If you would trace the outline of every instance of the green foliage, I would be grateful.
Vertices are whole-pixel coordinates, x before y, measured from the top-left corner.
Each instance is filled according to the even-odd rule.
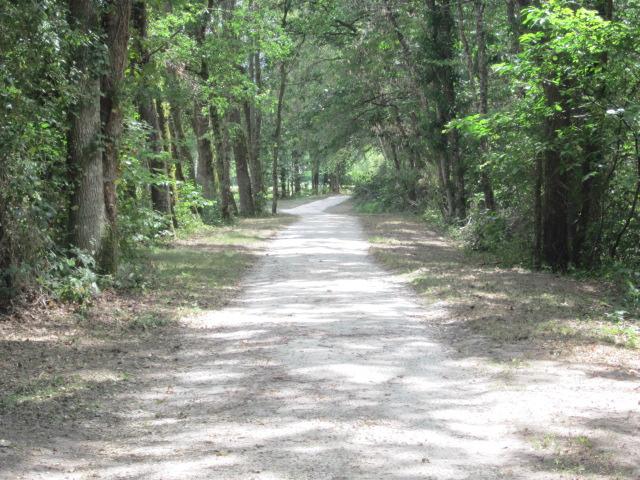
[[[352,168],[349,175],[354,185],[354,195],[357,200],[359,210],[368,213],[391,211],[416,210],[418,206],[415,201],[411,200],[409,192],[419,189],[417,172],[409,170],[396,170],[385,162],[383,157],[378,151],[372,151],[367,154],[365,162],[358,162]]]
[[[640,109],[637,81],[640,76],[640,31],[635,8],[619,8],[611,21],[571,0],[547,0],[519,13],[522,25],[513,24],[503,5],[484,1],[485,38],[478,36],[477,10],[472,3],[385,2],[389,9],[352,1],[266,2],[231,2],[207,12],[204,2],[143,2],[149,16],[146,37],[132,29],[124,79],[116,97],[124,114],[124,133],[118,141],[117,228],[123,271],[106,281],[119,288],[144,288],[144,281],[135,268],[138,247],[153,245],[222,221],[219,200],[206,199],[192,176],[198,151],[192,119],[195,106],[208,118],[205,135],[217,157],[233,159],[233,138],[240,128],[251,138],[260,124],[262,137],[254,143],[264,185],[269,183],[281,65],[285,67],[286,85],[278,178],[292,191],[297,179],[327,192],[352,183],[361,211],[412,211],[457,233],[471,249],[502,256],[505,262],[527,263],[532,255],[536,161],[557,150],[566,194],[569,251],[576,266],[614,277],[625,288],[631,312],[639,302],[640,230],[637,204]],[[0,257],[0,304],[39,286],[61,299],[82,302],[94,295],[95,264],[81,253],[68,250],[68,216],[72,174],[67,164],[70,107],[82,97],[78,80],[90,74],[106,73],[109,60],[105,32],[82,34],[72,27],[64,1],[3,2],[0,17]],[[151,187],[171,187],[172,212],[159,213],[152,202]],[[141,98],[167,117],[167,128],[141,122]],[[486,108],[481,108],[480,46],[486,49],[488,64]],[[89,47],[92,62],[83,70],[75,57],[80,47]],[[495,200],[495,211],[489,211],[484,195],[488,184]],[[209,165],[220,196],[221,172]],[[210,114],[219,115],[220,128],[212,128]],[[233,111],[241,111],[241,122],[228,120]],[[174,136],[176,120],[182,124],[179,142]],[[269,194],[265,187],[256,200],[261,205]],[[107,148],[109,139],[101,137],[95,148]],[[550,187],[541,185],[543,200]]]
[[[474,209],[470,214],[465,224],[453,233],[463,241],[465,247],[473,251],[488,253],[495,257],[501,264],[510,266],[517,264],[530,265],[531,238],[529,234],[530,226],[523,223],[517,211],[508,211],[494,212],[483,209]]]
[[[68,29],[64,18],[64,12],[57,1],[28,1],[19,3],[3,2],[0,17],[0,50],[2,54],[0,65],[0,307],[10,298],[26,289],[43,266],[43,255],[57,239],[56,229],[64,219],[57,207],[65,202],[66,180],[61,174],[64,169],[64,139],[65,109],[70,96],[66,80],[66,65],[64,53],[66,46]]]
[[[163,317],[155,313],[151,312],[137,317],[131,322],[129,324],[129,329],[134,330],[146,331],[166,326],[170,323],[169,319]]]
[[[50,252],[48,256],[48,269],[37,279],[41,286],[55,298],[64,301],[82,304],[89,302],[100,292],[98,285],[98,277],[95,272],[95,260],[88,254],[76,248],[59,254]]]

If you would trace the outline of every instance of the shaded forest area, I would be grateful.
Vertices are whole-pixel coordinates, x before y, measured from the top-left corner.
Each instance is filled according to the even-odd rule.
[[[635,0],[422,0],[54,0],[13,2],[0,0],[0,302],[4,307],[42,294],[79,303],[105,286],[128,287],[137,282],[136,257],[137,248],[238,217],[276,213],[279,198],[352,188],[362,211],[411,210],[459,235],[471,249],[499,254],[502,261],[561,272],[588,272],[614,280],[623,290],[630,311],[640,306],[640,225],[637,205],[640,194],[640,40],[639,3]]]

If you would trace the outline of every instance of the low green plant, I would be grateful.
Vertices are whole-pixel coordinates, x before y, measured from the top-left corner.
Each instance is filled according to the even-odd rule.
[[[95,271],[96,266],[94,258],[89,253],[73,248],[59,253],[49,251],[48,260],[48,268],[38,279],[41,286],[51,295],[59,300],[81,304],[90,302],[100,291],[98,284],[99,278]]]
[[[146,331],[166,326],[170,323],[170,320],[156,313],[150,312],[151,313],[146,313],[137,317],[131,322],[129,323],[128,328],[131,330]]]

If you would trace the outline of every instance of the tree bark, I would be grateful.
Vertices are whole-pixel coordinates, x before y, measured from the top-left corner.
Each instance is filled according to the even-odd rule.
[[[477,54],[478,75],[479,81],[478,104],[478,112],[485,117],[488,113],[488,90],[489,82],[488,63],[486,49],[486,36],[484,24],[485,0],[475,0],[476,20]],[[491,181],[485,169],[481,169],[480,174],[480,180],[486,208],[491,211],[495,211],[495,199]],[[486,158],[488,151],[488,141],[484,137],[480,142],[480,149],[482,158]]]
[[[186,165],[189,176],[191,180],[195,180],[193,176],[193,165],[191,157],[191,153],[186,145],[184,132],[182,124],[181,112],[178,106],[171,103],[168,122],[171,139],[171,149],[175,164],[176,170],[176,180],[183,182],[187,180],[184,171]]]
[[[454,129],[448,133],[444,133],[445,127],[456,115],[456,99],[454,61],[454,25],[450,3],[437,3],[433,0],[425,0],[428,10],[427,15],[429,22],[431,48],[434,62],[430,72],[433,78],[435,88],[441,93],[436,103],[435,118],[433,122],[431,134],[434,152],[438,160],[436,164],[439,169],[440,181],[447,207],[446,212],[448,217],[462,219],[466,216],[466,200],[464,179],[465,169],[464,163],[460,154],[458,132]]]
[[[272,199],[272,214],[277,214],[278,192],[278,167],[282,138],[282,115],[287,78],[286,62],[282,60],[279,66],[279,70],[280,82],[279,86],[277,108],[273,141],[272,183],[273,190]],[[283,15],[281,23],[283,30],[286,28],[289,9],[289,0],[285,0],[283,7]]]
[[[252,184],[248,168],[249,153],[248,144],[248,140],[243,127],[241,114],[239,109],[235,108],[230,112],[230,120],[233,125],[233,134],[234,155],[240,203],[239,211],[240,215],[249,216],[255,214],[254,198],[252,192]]]
[[[124,116],[122,111],[121,90],[125,67],[128,57],[129,28],[132,6],[131,0],[109,0],[106,5],[102,19],[108,52],[108,67],[101,80],[101,112],[102,132],[104,147],[102,154],[103,180],[103,190],[107,228],[98,263],[101,271],[110,274],[116,274],[119,261],[119,243],[117,197],[117,187],[116,183],[119,175],[119,143],[122,133]]]
[[[280,192],[280,198],[285,200],[288,196],[287,181],[287,172],[284,166],[282,164],[280,167],[280,185],[281,183]]]
[[[151,199],[154,210],[163,214],[171,214],[169,187],[166,180],[167,174],[166,164],[163,159],[163,151],[157,110],[149,86],[144,83],[146,76],[142,74],[143,81],[138,90],[136,101],[141,119],[150,127],[147,137],[150,152],[149,165],[151,172],[157,177],[151,187]],[[150,54],[144,43],[147,36],[148,23],[146,5],[145,0],[135,0],[133,8],[132,22],[138,36],[136,43],[140,60],[138,66],[141,70],[150,63]]]
[[[253,196],[256,209],[262,211],[264,204],[264,184],[261,156],[262,114],[259,108],[247,102],[244,103],[245,121],[249,144],[249,165]],[[257,53],[250,55],[249,70],[251,80],[255,83],[258,94],[262,93],[262,76],[261,57],[259,51]]]
[[[234,202],[231,191],[230,174],[230,148],[227,128],[224,124],[224,120],[212,105],[209,109],[212,131],[214,136],[216,149],[216,166],[220,187],[220,209],[221,215],[224,220],[229,220],[232,215],[233,206]]]
[[[272,170],[272,184],[273,188],[272,209],[272,214],[276,214],[279,193],[278,190],[278,179],[279,157],[281,146],[282,113],[286,86],[286,79],[287,75],[285,62],[282,61],[279,68],[280,78],[276,118],[276,123],[274,135],[273,157]]]
[[[544,176],[543,184],[544,190],[542,219],[543,241],[542,249],[544,260],[551,266],[554,271],[567,271],[569,258],[568,201],[568,178],[567,167],[563,161],[557,132],[569,124],[569,113],[564,109],[550,115],[546,120],[545,131],[547,147],[544,152],[543,161]],[[545,96],[548,105],[562,104],[562,95],[558,86],[549,82],[544,85]]]
[[[208,116],[203,114],[204,104],[199,101],[194,102],[193,129],[196,136],[198,158],[195,173],[196,182],[202,187],[203,197],[209,200],[215,199],[216,192],[214,179],[213,168],[214,161],[212,151],[212,144],[210,139],[211,131]]]
[[[72,245],[96,255],[102,251],[106,229],[106,216],[102,154],[100,147],[101,133],[100,77],[98,67],[101,59],[99,46],[82,43],[74,52],[74,64],[81,74],[76,85],[79,93],[78,102],[70,109],[68,139],[68,163],[72,189],[69,216],[69,240]],[[83,35],[100,34],[100,22],[97,3],[92,0],[69,0],[69,11],[73,28]]]
[[[312,168],[312,193],[317,196],[319,193],[320,173],[319,156],[316,154],[313,159]]]
[[[543,232],[542,217],[543,201],[542,197],[543,169],[542,158],[538,154],[535,159],[535,166],[534,175],[535,179],[534,190],[534,234],[533,257],[533,267],[538,270],[542,268],[542,254]]]
[[[161,100],[159,99],[155,101],[158,115],[159,129],[161,134],[163,150],[168,157],[175,159],[173,152],[173,143],[169,128],[167,117],[164,106]],[[169,189],[170,210],[173,227],[177,229],[179,225],[176,213],[176,204],[178,200],[177,194],[175,170],[174,166],[170,166],[165,163],[167,170],[167,174],[170,180]]]
[[[301,155],[297,150],[293,152],[292,172],[293,178],[292,177],[293,183],[293,195],[300,195],[301,191],[301,176],[300,167],[301,167],[300,163]]]

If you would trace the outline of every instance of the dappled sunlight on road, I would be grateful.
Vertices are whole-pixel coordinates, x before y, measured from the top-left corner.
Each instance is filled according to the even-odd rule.
[[[571,406],[572,415],[582,415],[605,398],[589,399],[588,393],[602,388],[601,379],[588,378],[584,371],[573,370],[553,371],[556,365],[540,363],[543,374],[525,385],[499,383],[490,365],[477,358],[456,358],[436,341],[428,321],[441,320],[448,314],[444,304],[421,305],[412,293],[376,266],[367,255],[369,247],[354,217],[324,213],[324,209],[345,199],[332,197],[290,211],[304,218],[277,236],[259,267],[247,278],[243,295],[222,311],[208,311],[183,320],[185,332],[174,354],[158,363],[165,367],[147,372],[154,387],[125,393],[117,400],[122,407],[119,415],[129,428],[114,428],[111,438],[60,439],[61,444],[86,451],[85,460],[68,471],[55,471],[56,455],[43,462],[50,468],[42,475],[34,465],[32,478],[62,479],[79,478],[173,480],[192,479],[435,479],[562,478],[538,470],[527,434],[530,422],[553,424],[562,412],[563,402]],[[568,387],[553,397],[535,384],[556,382],[561,374]],[[628,465],[614,465],[622,478],[634,478]],[[621,410],[634,408],[626,399],[616,406]]]

